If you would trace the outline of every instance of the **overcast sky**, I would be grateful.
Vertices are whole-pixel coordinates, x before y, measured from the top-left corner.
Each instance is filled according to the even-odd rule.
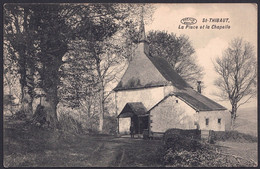
[[[204,78],[202,80],[206,88],[201,92],[205,95],[215,100],[216,99],[212,93],[215,89],[213,82],[216,76],[212,62],[216,56],[221,56],[223,50],[228,47],[228,43],[233,39],[237,37],[241,37],[250,42],[255,46],[255,54],[257,51],[257,5],[247,3],[249,4],[154,4],[156,8],[153,18],[153,22],[146,26],[146,32],[153,30],[164,30],[169,32],[167,33],[176,33],[177,35],[184,34],[188,35],[196,52],[198,63],[204,68],[205,74]],[[209,29],[179,29],[179,25],[186,26],[180,22],[185,17],[191,17],[196,19],[197,23],[193,25],[199,27],[205,25],[211,26]],[[203,18],[209,19],[210,18],[229,18],[228,23],[202,22]],[[230,29],[211,29],[213,24],[220,26],[230,26]],[[243,107],[249,107],[256,106],[256,101],[252,101]],[[219,102],[224,106],[230,108],[229,104],[225,102]]]

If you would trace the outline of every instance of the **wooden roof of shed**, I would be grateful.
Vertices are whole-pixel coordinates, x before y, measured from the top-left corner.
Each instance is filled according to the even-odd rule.
[[[142,102],[129,102],[129,104],[128,102],[118,116],[118,118],[128,117],[132,117],[133,115],[142,116],[146,114],[147,113],[147,109],[145,107]]]

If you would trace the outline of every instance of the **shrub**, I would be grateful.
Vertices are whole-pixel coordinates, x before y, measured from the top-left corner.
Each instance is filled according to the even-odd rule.
[[[174,137],[168,138],[165,144],[165,148],[168,149],[172,149],[178,151],[186,150],[187,151],[194,151],[198,150],[203,149],[203,145],[197,140],[193,139],[180,135],[176,134]]]
[[[250,167],[255,166],[255,164],[249,161],[241,159],[237,160],[236,157],[224,155],[215,151],[214,146],[211,146],[206,144],[202,144],[200,141],[191,139],[186,137],[182,137],[181,140],[176,140],[168,141],[165,149],[165,153],[163,157],[163,159],[164,165],[174,167],[246,167],[244,166]]]
[[[117,131],[117,118],[114,116],[105,116],[104,118],[103,133],[106,134],[112,135],[116,135]]]
[[[25,120],[26,119],[26,115],[24,111],[20,110],[16,112],[12,117],[12,119],[19,120]]]
[[[82,124],[76,120],[71,116],[68,114],[60,114],[59,121],[59,128],[62,130],[66,132],[73,133],[81,134],[84,131],[82,127]]]
[[[165,144],[166,142],[169,138],[181,137],[185,137],[199,140],[200,138],[201,140],[201,131],[196,129],[190,130],[185,130],[173,128],[174,129],[169,129],[165,132],[163,138]]]

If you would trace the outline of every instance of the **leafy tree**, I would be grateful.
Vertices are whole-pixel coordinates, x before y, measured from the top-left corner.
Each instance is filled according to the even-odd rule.
[[[253,97],[256,95],[256,90],[257,80],[256,82],[257,74],[257,68],[256,59],[253,46],[249,42],[245,41],[241,38],[234,38],[231,42],[226,50],[224,50],[223,55],[220,59],[220,57],[216,58],[214,65],[215,66],[215,70],[219,76],[215,81],[215,85],[220,89],[218,96],[223,99],[229,100],[232,107],[231,114],[231,124],[233,128],[234,126],[235,120],[237,116],[237,111],[240,106],[246,103]]]
[[[14,49],[13,60],[17,60],[19,67],[21,89],[23,101],[22,106],[29,104],[29,109],[24,109],[25,112],[32,112],[32,103],[33,99],[41,96],[42,104],[46,110],[47,114],[47,120],[50,121],[51,125],[56,126],[57,120],[57,105],[60,100],[65,98],[70,100],[70,106],[78,106],[79,102],[79,98],[89,94],[97,89],[99,95],[100,109],[100,130],[102,130],[105,100],[109,96],[110,92],[106,94],[104,91],[106,84],[116,79],[116,74],[111,73],[118,69],[117,65],[123,57],[119,57],[122,50],[118,42],[115,43],[114,35],[120,30],[124,29],[123,21],[128,15],[129,5],[113,4],[89,4],[85,5],[77,4],[70,5],[66,4],[7,4],[5,7],[5,42],[9,49]],[[63,59],[64,54],[71,50],[69,45],[79,41],[83,42],[85,46],[84,56],[77,56],[67,63]],[[82,80],[87,73],[89,82],[81,90]],[[67,92],[74,96],[70,98],[65,95],[61,99],[58,93],[60,89],[63,94]],[[62,67],[66,67],[68,74],[62,78]],[[66,85],[73,85],[73,90],[65,90]],[[91,85],[96,87],[91,90]],[[87,63],[84,68],[83,63]],[[86,70],[86,74],[81,72]],[[80,67],[75,68],[76,65]]]
[[[196,84],[196,81],[201,79],[202,75],[203,75],[202,68],[196,63],[196,59],[194,55],[195,51],[191,44],[188,37],[184,35],[182,35],[178,37],[174,34],[172,33],[170,34],[166,32],[162,31],[152,31],[148,34],[147,38],[149,42],[149,47],[151,55],[164,58],[170,63],[174,70],[192,85]]]
[[[121,4],[112,6],[117,12],[107,13],[110,15],[104,15],[104,13],[108,12],[108,6],[102,6],[96,5],[90,7],[93,12],[93,16],[98,16],[98,17],[93,20],[88,18],[90,22],[92,22],[91,26],[87,25],[79,25],[79,30],[83,29],[86,32],[86,27],[88,27],[89,32],[86,33],[86,41],[76,42],[73,43],[73,52],[69,53],[74,59],[76,55],[81,56],[81,63],[77,63],[75,61],[69,61],[71,66],[66,70],[72,73],[70,83],[66,82],[68,84],[72,87],[70,91],[66,92],[71,94],[70,97],[72,105],[85,107],[89,115],[92,109],[96,108],[90,105],[92,104],[96,105],[97,100],[98,102],[100,114],[99,115],[99,131],[103,131],[103,121],[106,108],[109,104],[109,97],[112,91],[108,92],[105,92],[105,88],[118,79],[118,73],[125,67],[121,65],[128,56],[129,53],[125,47],[128,36],[122,36],[134,23],[128,24],[130,19],[131,21],[137,18],[132,16],[131,9],[132,5],[125,5]],[[85,70],[85,73],[78,70],[74,70],[70,68],[77,66]],[[78,93],[83,93],[85,99],[80,99]],[[79,77],[85,75],[85,81],[81,81]],[[79,87],[84,92],[77,92]],[[99,16],[106,16],[108,18],[99,18]],[[67,97],[64,101],[69,101]],[[111,20],[111,22],[104,21],[106,20]],[[100,24],[104,22],[107,24]],[[96,100],[92,101],[94,97]],[[76,102],[77,104],[72,104]]]
[[[35,33],[29,29],[29,17],[30,19],[29,5],[25,6],[18,4],[6,4],[4,7],[4,47],[6,50],[4,58],[5,66],[7,72],[9,66],[9,69],[14,62],[17,67],[16,72],[19,74],[21,91],[21,112],[27,113],[30,117],[32,114],[32,103],[34,95],[34,88],[33,77],[34,67],[33,63],[34,49],[34,43],[33,38]],[[11,76],[7,76],[6,72],[5,73],[6,81],[9,77],[9,83]]]

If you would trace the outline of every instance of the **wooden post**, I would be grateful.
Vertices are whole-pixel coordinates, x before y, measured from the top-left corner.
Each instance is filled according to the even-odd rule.
[[[140,119],[138,115],[138,138],[140,138]]]
[[[117,119],[117,131],[118,137],[120,133],[119,132],[119,116]]]

